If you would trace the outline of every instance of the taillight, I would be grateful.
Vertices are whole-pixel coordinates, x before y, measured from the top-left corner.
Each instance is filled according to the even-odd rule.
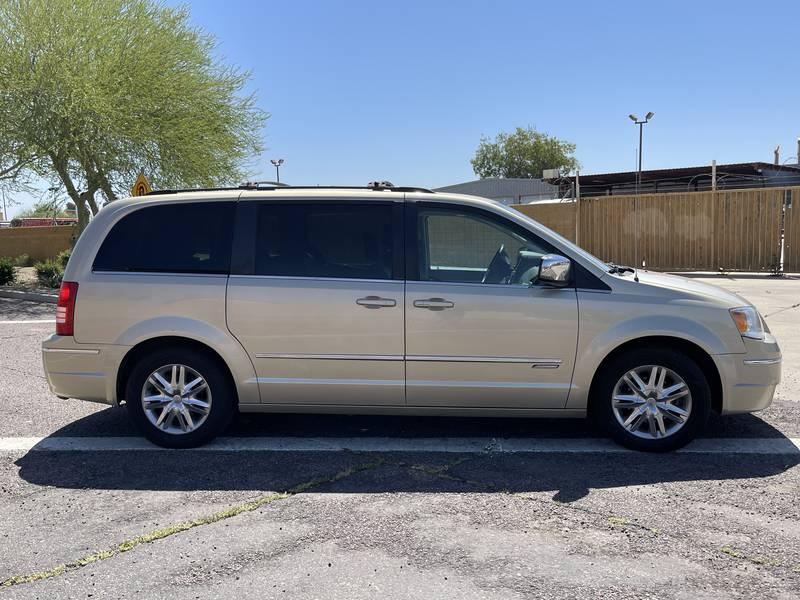
[[[74,336],[74,314],[76,298],[78,290],[78,282],[63,281],[61,286],[56,309],[56,334],[63,336]]]

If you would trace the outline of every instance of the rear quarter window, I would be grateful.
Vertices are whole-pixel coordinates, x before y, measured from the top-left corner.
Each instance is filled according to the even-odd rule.
[[[197,273],[227,274],[230,267],[231,245],[234,215],[236,202],[224,202],[180,203],[146,207],[127,215],[115,224],[104,240],[95,258],[92,270],[99,271]]]

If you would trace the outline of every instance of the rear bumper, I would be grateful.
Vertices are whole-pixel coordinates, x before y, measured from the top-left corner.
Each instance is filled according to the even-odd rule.
[[[782,355],[775,339],[769,333],[765,341],[745,340],[747,354],[734,354],[716,355],[714,358],[720,372],[723,390],[722,414],[733,414],[760,411],[771,405],[776,387],[781,382]]]
[[[117,356],[121,353],[119,347],[104,345],[91,345],[75,343],[72,337],[52,335],[42,343],[42,355],[45,374],[51,391],[58,396],[108,404],[116,404],[114,365],[118,364]]]

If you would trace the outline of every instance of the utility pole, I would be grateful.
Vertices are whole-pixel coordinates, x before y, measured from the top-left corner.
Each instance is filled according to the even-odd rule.
[[[284,159],[271,159],[271,163],[275,166],[276,170],[276,182],[280,184],[280,176],[279,172],[280,166],[284,164]]]

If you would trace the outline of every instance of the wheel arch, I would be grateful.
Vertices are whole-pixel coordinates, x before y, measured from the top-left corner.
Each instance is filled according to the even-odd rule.
[[[623,353],[637,349],[658,347],[673,349],[686,355],[698,365],[705,375],[711,392],[711,409],[717,413],[721,413],[723,405],[723,389],[720,373],[711,355],[700,346],[693,342],[682,338],[667,336],[646,336],[624,342],[608,353],[599,364],[593,375],[589,390],[587,407],[589,415],[593,413],[597,386],[601,373],[611,360]]]
[[[116,377],[115,388],[117,403],[125,399],[125,391],[128,379],[136,363],[150,352],[167,347],[174,348],[181,348],[203,353],[219,364],[228,379],[236,397],[235,403],[238,407],[239,393],[237,385],[229,366],[220,354],[211,347],[204,343],[190,338],[178,336],[160,336],[144,340],[129,349],[120,363]]]

